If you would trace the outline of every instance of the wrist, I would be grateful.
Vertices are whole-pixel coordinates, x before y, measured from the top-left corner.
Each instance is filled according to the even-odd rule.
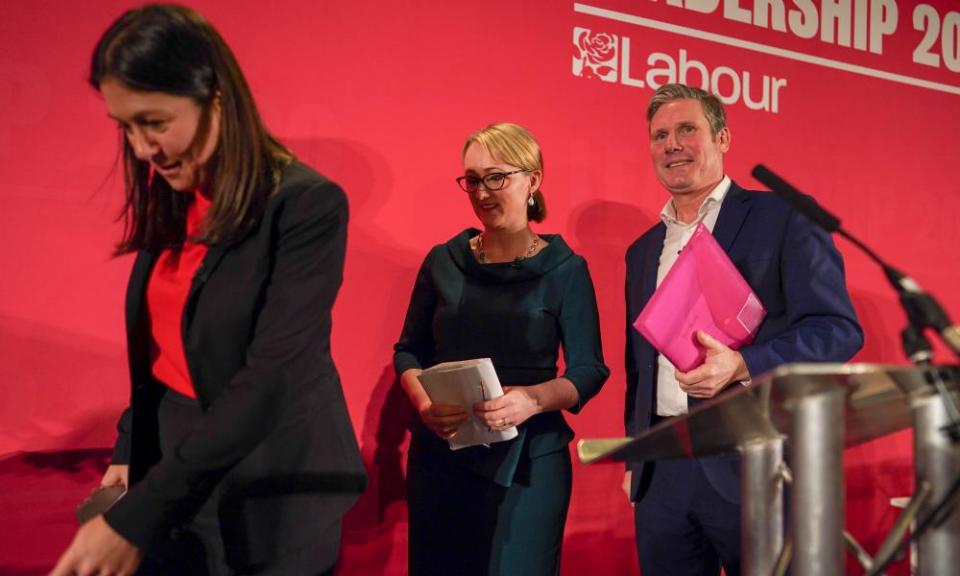
[[[414,407],[421,418],[423,418],[428,415],[432,404],[429,400],[425,402],[414,403]]]
[[[737,382],[749,384],[751,380],[751,376],[743,355],[739,352],[737,352],[737,365],[733,380]]]
[[[531,412],[530,416],[539,414],[545,411],[542,393],[541,385],[533,385],[535,386],[523,387],[520,390],[528,400],[527,404]]]

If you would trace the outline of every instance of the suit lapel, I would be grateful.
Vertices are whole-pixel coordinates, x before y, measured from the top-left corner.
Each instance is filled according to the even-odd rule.
[[[130,365],[133,388],[134,393],[150,380],[149,376],[151,363],[149,354],[150,328],[146,299],[147,285],[157,258],[157,254],[141,249],[137,254],[131,270],[130,277],[127,288],[125,304],[125,314],[128,358]]]
[[[146,250],[142,250],[138,252],[131,271],[131,275],[126,298],[126,318],[128,332],[133,329],[146,304],[146,290],[157,255]],[[206,282],[222,260],[228,249],[220,246],[211,246],[208,250],[200,267],[194,275],[188,295],[186,308],[190,308],[193,300],[199,290]]]
[[[188,302],[194,297],[196,292],[204,285],[220,263],[227,250],[223,247],[219,245],[215,245],[209,247],[201,265],[197,270],[193,278],[190,291],[188,295]]]
[[[731,186],[725,197],[713,230],[713,235],[715,239],[725,252],[729,254],[734,241],[739,233],[751,208],[751,196],[735,183],[731,181]],[[687,396],[688,409],[692,409],[706,400],[691,396]]]
[[[134,334],[137,323],[146,305],[146,287],[156,260],[156,255],[145,250],[141,250],[137,254],[132,269],[126,296],[126,322],[128,334]]]
[[[228,249],[218,245],[214,245],[209,247],[201,265],[197,270],[193,278],[187,297],[184,308],[182,326],[184,344],[186,345],[187,341],[186,336],[194,315],[194,311],[197,295],[219,265]]]
[[[751,206],[751,196],[736,184],[732,182],[729,190],[725,198],[712,233],[715,239],[728,254],[735,238],[741,229]]]
[[[221,262],[228,249],[218,245],[209,247],[201,265],[197,270],[192,280],[191,284],[183,310],[181,322],[181,336],[188,369],[193,386],[198,398],[205,407],[207,404],[207,398],[201,382],[193,369],[190,341],[188,336],[195,317],[196,301],[198,294]]]
[[[662,222],[656,226],[644,252],[643,259],[643,274],[642,295],[641,302],[645,305],[652,296],[656,288],[656,284],[660,258],[665,238],[666,227]]]

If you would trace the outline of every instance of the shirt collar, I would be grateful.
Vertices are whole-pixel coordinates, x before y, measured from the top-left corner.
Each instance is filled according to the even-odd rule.
[[[731,180],[728,176],[724,175],[723,179],[719,182],[701,204],[698,209],[698,217],[693,224],[695,224],[703,219],[709,211],[714,209],[719,206],[722,202],[731,185]],[[677,218],[672,196],[666,203],[660,213],[660,218],[666,224],[685,224],[680,222]]]

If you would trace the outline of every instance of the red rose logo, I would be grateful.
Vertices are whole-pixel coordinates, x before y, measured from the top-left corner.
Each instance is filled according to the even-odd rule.
[[[598,79],[608,82],[616,82],[617,76],[617,63],[618,37],[612,34],[604,33],[596,33],[584,28],[574,28],[574,46],[573,69],[574,75],[589,79]]]
[[[609,62],[616,54],[617,49],[615,37],[607,33],[592,34],[590,31],[584,30],[580,35],[578,39],[578,47],[583,55],[594,65]]]

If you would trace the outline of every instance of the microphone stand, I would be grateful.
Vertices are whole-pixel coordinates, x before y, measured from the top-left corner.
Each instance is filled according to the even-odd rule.
[[[752,172],[753,176],[768,187],[788,204],[829,233],[837,233],[859,248],[882,268],[888,280],[897,292],[909,324],[901,333],[901,343],[905,354],[914,365],[929,368],[925,372],[926,381],[934,387],[945,409],[948,423],[940,428],[954,445],[960,443],[960,411],[943,381],[943,375],[932,363],[933,352],[925,331],[932,328],[959,359],[960,357],[960,327],[954,325],[945,310],[933,296],[926,292],[911,278],[887,263],[868,247],[841,227],[840,220],[817,203],[815,199],[801,192],[764,166],[756,165]],[[953,503],[960,493],[960,477],[956,477],[936,504],[918,522],[909,539],[902,538],[911,521],[919,517],[919,509],[932,494],[932,488],[927,481],[920,481],[910,502],[879,550],[876,559],[858,558],[871,576],[881,574],[909,543],[916,540],[931,527],[941,524],[952,512]]]
[[[882,268],[889,282],[898,293],[900,302],[908,320],[908,325],[901,334],[901,341],[905,355],[917,366],[931,365],[932,349],[924,331],[928,329],[935,330],[944,343],[960,358],[960,327],[954,325],[945,310],[933,296],[923,290],[912,278],[890,265],[865,244],[842,228],[840,219],[820,206],[814,198],[801,192],[763,165],[759,163],[752,171],[753,176],[768,187],[789,205],[828,232],[835,233],[845,238],[860,249]],[[940,378],[935,378],[933,383],[938,393],[942,397],[950,422],[943,428],[953,443],[960,443],[960,412],[951,394],[947,391]]]

